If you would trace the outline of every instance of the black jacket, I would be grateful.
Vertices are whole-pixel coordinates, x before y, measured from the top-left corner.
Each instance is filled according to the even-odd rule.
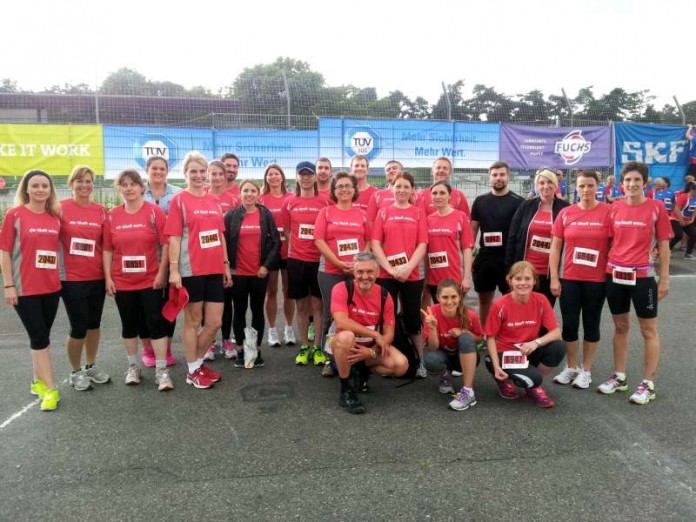
[[[539,209],[541,201],[538,196],[530,200],[525,201],[520,205],[512,219],[508,237],[505,260],[506,273],[514,263],[525,258],[526,250],[528,239],[528,230],[534,216]],[[555,196],[552,206],[552,222],[554,222],[561,209],[570,205],[568,202]],[[538,275],[545,276],[549,273]]]
[[[261,266],[266,267],[269,271],[278,270],[280,261],[280,237],[272,214],[264,205],[256,204],[260,215],[260,220],[261,238],[260,242]],[[228,257],[232,274],[236,273],[235,272],[237,261],[237,252],[239,241],[239,232],[244,218],[247,212],[243,205],[227,212],[224,217],[225,229]]]

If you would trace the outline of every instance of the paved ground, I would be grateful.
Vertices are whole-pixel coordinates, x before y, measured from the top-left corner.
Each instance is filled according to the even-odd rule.
[[[467,412],[448,411],[446,398],[438,394],[436,377],[405,385],[403,381],[372,378],[373,393],[364,398],[369,414],[351,417],[337,407],[338,381],[320,378],[318,369],[293,366],[293,349],[265,349],[266,368],[240,371],[224,360],[213,363],[224,379],[214,389],[201,391],[184,385],[184,366],[174,368],[176,389],[167,395],[156,391],[150,369],[140,387],[127,387],[121,382],[125,364],[115,307],[108,302],[99,363],[114,376],[115,382],[81,394],[61,383],[61,407],[54,413],[41,413],[28,394],[30,370],[27,342],[17,316],[7,306],[0,306],[0,348],[6,367],[0,390],[0,520],[451,520],[531,520],[696,521],[696,447],[694,443],[696,388],[690,384],[695,371],[693,314],[696,291],[695,265],[680,259],[674,261],[670,295],[659,309],[663,356],[657,383],[657,400],[645,408],[628,404],[626,394],[604,398],[592,390],[582,391],[548,385],[558,407],[544,412],[523,401],[502,401],[485,369],[479,368],[476,384],[478,406]],[[610,319],[605,310],[602,348],[593,374],[596,382],[611,372]],[[629,378],[632,387],[640,382],[641,346],[634,322]],[[57,342],[54,365],[58,376],[67,376],[67,360]],[[66,335],[66,320],[62,308],[53,334],[56,342]]]

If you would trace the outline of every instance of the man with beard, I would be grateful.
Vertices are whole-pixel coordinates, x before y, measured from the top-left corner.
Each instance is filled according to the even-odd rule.
[[[240,199],[240,195],[239,184],[235,183],[238,174],[240,162],[238,156],[232,153],[226,153],[222,155],[221,160],[225,166],[225,171],[227,179],[227,190],[231,191],[233,195]]]
[[[480,230],[479,250],[474,260],[472,270],[474,287],[479,297],[479,314],[482,325],[485,323],[495,292],[496,286],[503,295],[509,291],[506,279],[505,256],[509,230],[514,214],[524,199],[508,189],[509,169],[507,162],[499,161],[492,164],[489,169],[491,192],[477,197],[471,210],[471,222],[472,234],[475,239]]]
[[[330,198],[330,190],[332,175],[332,166],[330,160],[325,157],[321,157],[315,162],[316,170],[316,179],[319,195],[323,196],[331,205],[333,202]]]

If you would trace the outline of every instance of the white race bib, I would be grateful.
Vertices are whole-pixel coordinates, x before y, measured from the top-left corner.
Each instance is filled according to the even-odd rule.
[[[503,237],[502,232],[488,232],[483,234],[483,238],[484,246],[489,247],[493,247],[502,246],[503,242]]]
[[[314,224],[300,224],[298,232],[298,238],[306,240],[314,240]]]
[[[364,337],[356,336],[355,338],[355,342],[359,344],[369,344],[374,342],[374,339],[371,337]],[[365,328],[367,328],[371,330],[376,330],[376,326],[373,325],[365,326]]]
[[[404,265],[408,263],[408,258],[405,252],[402,252],[391,256],[387,256],[387,259],[391,267],[393,268]]]
[[[37,250],[36,253],[35,263],[35,267],[41,269],[57,269],[57,254],[55,251]]]
[[[530,246],[530,250],[531,250],[545,254],[549,254],[551,246],[551,238],[533,235],[531,239]]]
[[[199,232],[199,242],[201,249],[206,249],[220,246],[221,244],[219,233],[217,229],[213,230],[203,231]]]
[[[282,227],[278,227],[280,228],[277,228],[280,238],[281,242],[284,241],[286,241],[284,234],[284,230]]]
[[[612,271],[612,279],[614,283],[624,285],[631,286],[635,286],[637,277],[636,270],[632,268],[614,267]]]
[[[591,267],[596,268],[598,264],[599,252],[597,250],[579,247],[575,247],[573,252],[573,256],[572,260],[573,264],[582,265]]]
[[[428,254],[429,266],[434,269],[441,268],[445,268],[449,267],[447,252],[445,250],[440,252],[433,252]]]
[[[337,240],[337,248],[338,256],[353,256],[359,253],[359,243],[357,238],[350,238],[352,239]]]
[[[529,362],[526,356],[521,353],[521,351],[513,350],[508,351],[503,351],[501,359],[501,366],[503,370],[510,369],[525,369],[529,367]]]
[[[147,270],[147,265],[146,256],[122,256],[122,273],[145,273]]]
[[[72,238],[70,244],[70,254],[73,255],[89,257],[94,257],[95,251],[96,242],[93,240],[78,238]]]

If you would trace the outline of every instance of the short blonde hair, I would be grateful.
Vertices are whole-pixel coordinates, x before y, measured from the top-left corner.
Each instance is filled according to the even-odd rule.
[[[199,152],[195,151],[191,151],[186,154],[183,161],[183,169],[184,175],[189,167],[191,163],[198,163],[204,166],[207,171],[208,167],[208,163],[205,157]]]
[[[68,178],[67,183],[69,187],[72,187],[73,183],[88,174],[94,182],[95,178],[95,173],[90,167],[81,165],[74,167],[74,168]]]
[[[537,171],[536,175],[534,179],[534,186],[537,186],[538,182],[541,178],[545,179],[552,184],[554,188],[558,188],[558,179],[554,171],[547,169],[543,169],[538,171]]]
[[[507,277],[508,283],[515,277],[526,271],[530,271],[534,279],[536,285],[539,281],[537,271],[531,263],[527,261],[518,261],[512,265],[508,272]]]

